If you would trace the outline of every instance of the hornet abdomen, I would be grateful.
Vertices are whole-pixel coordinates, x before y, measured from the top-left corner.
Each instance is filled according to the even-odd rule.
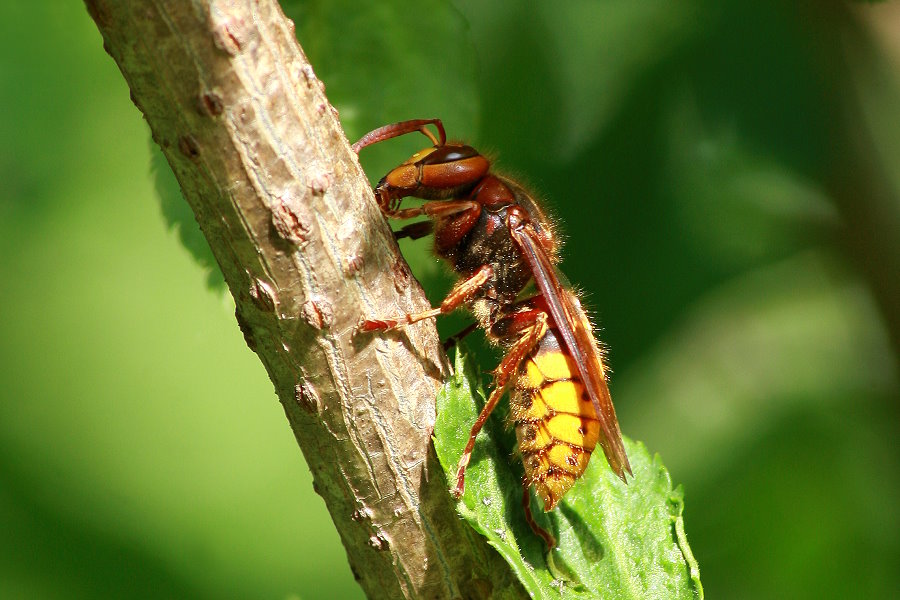
[[[532,484],[543,503],[545,512],[551,510],[584,472],[599,438],[600,426],[593,404],[580,376],[576,362],[565,349],[554,328],[549,327],[532,352],[522,361],[511,397],[511,412],[528,483]]]

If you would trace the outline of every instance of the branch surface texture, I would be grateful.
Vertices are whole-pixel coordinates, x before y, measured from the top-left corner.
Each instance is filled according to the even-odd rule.
[[[435,414],[434,395],[448,369],[433,324],[416,325],[393,337],[353,337],[359,316],[415,312],[428,306],[402,258],[322,87],[296,41],[293,24],[274,0],[86,0],[86,4],[103,37],[104,46],[124,74],[135,102],[168,160],[222,270],[236,304],[236,316],[247,342],[265,365],[314,478],[315,490],[324,498],[347,551],[352,570],[369,598],[439,598],[524,597],[523,591],[497,553],[458,518],[430,443]]]

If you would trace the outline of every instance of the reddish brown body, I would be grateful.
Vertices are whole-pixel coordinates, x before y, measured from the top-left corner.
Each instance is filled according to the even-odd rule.
[[[510,388],[511,410],[526,471],[524,505],[529,525],[553,547],[555,538],[536,524],[531,514],[527,487],[534,485],[547,511],[553,508],[584,470],[597,442],[601,445],[611,468],[623,479],[630,469],[605,378],[604,359],[593,337],[591,327],[575,295],[562,284],[556,269],[559,246],[550,221],[527,191],[513,181],[491,172],[490,161],[469,145],[447,142],[440,120],[411,120],[373,130],[354,145],[354,150],[417,130],[428,136],[434,145],[419,152],[384,176],[375,189],[380,208],[390,218],[406,219],[424,215],[431,219],[401,228],[397,237],[420,238],[433,232],[435,254],[447,260],[462,279],[437,309],[396,318],[363,320],[361,331],[379,331],[403,326],[468,306],[491,340],[508,349],[495,374],[495,387],[472,429],[459,465],[456,484],[451,491],[457,498],[463,493],[465,473],[478,432],[504,393]],[[401,199],[411,196],[428,200],[419,207],[400,209]],[[521,294],[534,281],[538,293],[522,299]],[[440,134],[438,140],[426,127],[433,124]]]

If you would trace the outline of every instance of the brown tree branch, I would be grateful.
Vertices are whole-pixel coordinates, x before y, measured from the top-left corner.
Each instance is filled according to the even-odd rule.
[[[293,26],[274,0],[85,0],[109,51],[127,80],[133,98],[172,167],[221,268],[235,300],[237,318],[248,344],[264,363],[296,437],[344,543],[353,572],[370,598],[525,596],[504,561],[458,518],[429,441],[435,414],[434,394],[447,369],[435,330],[427,324],[410,327],[400,339],[353,338],[354,326],[361,315],[422,310],[427,303],[400,255],[324,92],[295,39]]]

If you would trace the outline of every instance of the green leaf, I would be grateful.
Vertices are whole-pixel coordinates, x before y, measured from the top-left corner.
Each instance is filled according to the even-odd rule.
[[[542,540],[533,533],[525,521],[522,505],[521,467],[511,459],[512,436],[503,425],[502,415],[492,415],[476,442],[472,459],[466,473],[466,488],[457,511],[505,557],[527,591],[535,598],[672,599],[703,598],[698,565],[690,550],[684,533],[682,489],[673,487],[669,475],[658,456],[652,457],[643,445],[624,439],[634,475],[626,486],[608,467],[601,451],[596,452],[587,471],[552,513],[540,513],[536,502],[531,500],[536,519],[558,539],[558,547],[549,553]],[[435,428],[435,449],[449,481],[455,481],[456,466],[484,398],[475,369],[461,348],[457,352],[454,375],[437,395],[438,416]]]

